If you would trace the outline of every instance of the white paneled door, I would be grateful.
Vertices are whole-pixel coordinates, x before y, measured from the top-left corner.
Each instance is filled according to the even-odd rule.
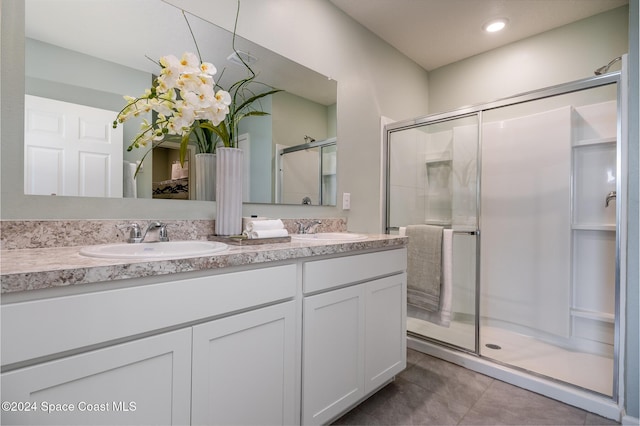
[[[26,194],[104,197],[122,197],[123,141],[122,125],[114,130],[112,124],[118,112],[100,109],[44,98],[25,95],[25,151],[24,158],[25,164],[24,189]]]

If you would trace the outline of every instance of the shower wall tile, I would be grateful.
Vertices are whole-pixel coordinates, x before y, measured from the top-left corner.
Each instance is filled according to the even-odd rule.
[[[391,203],[392,207],[390,213],[390,226],[405,226],[411,224],[418,224],[423,223],[423,216],[425,201],[425,195],[417,194],[415,188],[402,187],[398,186],[391,186]]]
[[[405,226],[409,224],[423,223],[424,219],[426,178],[426,169],[424,165],[424,154],[423,141],[425,134],[418,129],[413,129],[394,133],[389,167],[390,167],[391,205],[390,213],[391,217],[391,226]]]
[[[481,282],[485,283],[481,301],[483,310],[488,317],[568,338],[570,331],[568,309],[570,305],[571,191],[571,106],[483,125],[482,155],[481,248]],[[545,301],[543,309],[530,301]]]
[[[616,199],[607,206],[605,201],[608,194],[616,189],[616,145],[613,143],[574,147],[574,203],[573,207],[575,224],[584,225],[605,225],[616,226]]]
[[[600,103],[576,107],[575,110],[578,115],[575,125],[575,135],[576,140],[587,139],[598,139],[610,137],[615,137],[617,133],[617,112],[616,101],[609,101]]]

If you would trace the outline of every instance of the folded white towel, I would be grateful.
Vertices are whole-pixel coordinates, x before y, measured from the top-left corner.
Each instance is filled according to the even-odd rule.
[[[285,229],[269,229],[265,230],[256,230],[250,231],[246,230],[242,233],[250,239],[269,238],[284,237],[288,236],[288,231]]]
[[[246,222],[245,230],[250,232],[251,231],[276,230],[284,229],[284,225],[281,219],[268,219],[266,220],[251,220]]]

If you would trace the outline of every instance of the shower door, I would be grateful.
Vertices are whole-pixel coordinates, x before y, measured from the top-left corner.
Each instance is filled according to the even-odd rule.
[[[532,100],[484,111],[482,128],[481,219],[480,355],[537,374],[563,381],[611,397],[614,387],[614,354],[616,299],[616,194],[618,182],[617,151],[618,132],[617,85],[611,84]]]
[[[478,239],[477,228],[477,200],[478,114],[473,114],[466,116],[431,120],[427,123],[416,122],[409,126],[390,131],[387,136],[386,151],[388,167],[387,181],[387,233],[402,233],[408,225],[432,225],[452,230],[451,286],[441,292],[440,309],[450,311],[450,320],[443,322],[434,322],[409,316],[407,326],[409,333],[437,340],[446,344],[470,351],[476,351],[476,285],[477,265],[476,258]]]
[[[398,233],[408,225],[429,224],[453,229],[453,281],[451,321],[444,325],[409,317],[406,329],[413,338],[474,353],[487,361],[532,375],[557,381],[617,399],[621,277],[625,262],[620,243],[626,240],[624,198],[616,195],[626,193],[625,144],[622,138],[620,73],[610,73],[448,113],[387,125],[386,223],[388,233]]]

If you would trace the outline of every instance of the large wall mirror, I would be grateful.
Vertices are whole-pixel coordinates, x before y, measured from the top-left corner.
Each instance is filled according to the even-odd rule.
[[[134,181],[131,174],[148,149],[125,150],[138,132],[141,121],[130,120],[114,131],[109,124],[125,103],[123,95],[138,96],[150,87],[153,76],[161,70],[157,62],[160,57],[171,54],[179,57],[185,51],[196,52],[196,42],[203,60],[213,63],[219,72],[214,77],[223,88],[246,76],[246,68],[233,60],[232,33],[161,0],[25,0],[25,106],[25,194],[41,195],[92,196],[151,198],[168,198],[185,201],[196,199],[193,159],[198,150],[190,148],[186,168],[176,166],[178,144],[168,141],[145,158]],[[335,192],[335,188],[310,185],[309,193],[293,199],[278,197],[277,188],[288,175],[277,167],[283,149],[294,147],[302,148],[311,141],[336,141],[336,81],[304,67],[240,37],[236,37],[235,46],[238,51],[255,59],[251,66],[258,75],[255,91],[277,88],[284,91],[261,99],[259,107],[270,115],[244,119],[240,128],[246,160],[245,202],[299,204],[311,198],[313,204],[335,205],[335,197],[322,196],[321,191]],[[327,168],[326,154],[317,154],[317,165],[301,168],[335,185],[335,166]],[[187,183],[189,189],[175,196],[158,190],[175,180]],[[334,173],[330,178],[321,174]]]

